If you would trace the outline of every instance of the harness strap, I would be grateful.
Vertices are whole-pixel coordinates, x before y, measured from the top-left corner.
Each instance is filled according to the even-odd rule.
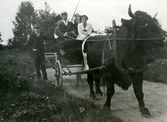
[[[124,69],[120,60],[120,54],[118,48],[119,50],[118,40],[116,39],[119,39],[115,37],[117,37],[117,31],[115,21],[114,19],[112,23],[113,25],[114,34],[112,35],[114,35],[112,47],[111,48],[111,43],[108,39],[108,43],[111,51],[112,50],[113,50],[113,54],[115,61],[115,63],[114,61],[116,67],[119,71],[124,72],[128,74],[129,73],[136,73],[143,72],[146,68],[147,67],[146,64],[146,62],[144,66],[139,69],[136,69],[129,67],[126,71],[125,67]],[[131,41],[132,41],[132,45],[133,45],[133,41],[135,40],[134,36],[134,32],[133,31],[134,31],[132,27],[132,34],[133,33]],[[135,24],[135,23],[136,22],[132,23]]]
[[[113,57],[114,55],[115,62],[114,62],[116,67],[118,67],[116,68],[122,72],[125,72],[126,71],[122,66],[121,62],[119,61],[120,55],[119,57],[119,52],[118,47],[119,49],[118,45],[118,41],[114,39],[117,37],[117,30],[115,20],[113,20],[112,23],[113,29],[114,31],[113,36],[114,34],[114,38],[112,46],[113,48],[112,47],[113,53]],[[111,42],[109,41],[108,41],[109,43]]]

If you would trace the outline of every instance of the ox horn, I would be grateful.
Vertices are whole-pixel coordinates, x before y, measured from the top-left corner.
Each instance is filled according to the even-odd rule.
[[[158,13],[158,11],[154,16],[153,18],[157,18],[156,17]]]
[[[134,18],[134,15],[131,10],[131,4],[130,4],[128,9],[128,13],[130,17]]]

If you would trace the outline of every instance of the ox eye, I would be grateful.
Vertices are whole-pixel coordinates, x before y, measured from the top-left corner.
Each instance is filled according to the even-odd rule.
[[[148,23],[146,23],[140,26],[142,28],[148,27]]]

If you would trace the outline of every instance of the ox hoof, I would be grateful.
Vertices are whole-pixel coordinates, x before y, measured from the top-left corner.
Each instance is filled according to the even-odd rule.
[[[151,115],[148,109],[147,108],[143,108],[140,110],[143,116],[147,118],[151,117]]]
[[[101,95],[102,97],[102,93],[103,94],[101,90],[97,90],[96,93],[97,94]]]

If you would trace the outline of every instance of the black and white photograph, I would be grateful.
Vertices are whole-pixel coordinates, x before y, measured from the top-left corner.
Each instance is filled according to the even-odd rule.
[[[0,122],[167,122],[167,16],[167,0],[69,0],[0,0],[0,95]]]

